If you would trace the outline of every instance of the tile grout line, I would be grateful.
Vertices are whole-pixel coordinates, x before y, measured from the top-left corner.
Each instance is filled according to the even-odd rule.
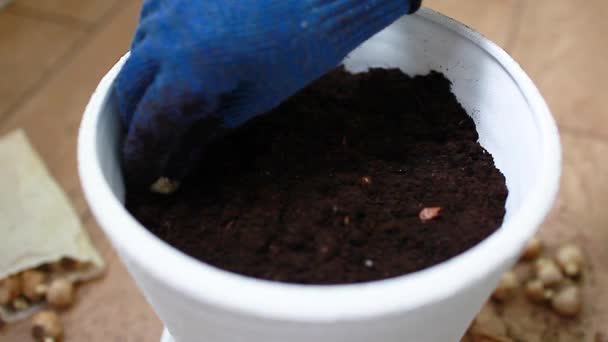
[[[97,33],[103,28],[105,23],[120,14],[120,11],[130,5],[133,1],[119,1],[101,16],[97,23],[91,25],[89,30],[85,30],[85,33],[72,44],[65,53],[58,57],[58,61],[36,81],[34,85],[25,90],[22,95],[2,112],[0,112],[0,127],[14,115],[27,101],[38,93],[52,78],[63,70],[74,58],[81,49],[86,46],[91,37]]]
[[[12,11],[8,13],[8,14],[24,18],[39,20],[69,28],[76,28],[85,31],[90,31],[93,26],[97,23],[93,23],[67,15],[49,12],[30,7],[26,5],[16,4],[11,8]]]
[[[511,28],[509,31],[505,45],[505,50],[511,54],[516,46],[521,32],[523,21],[524,13],[526,12],[527,6],[525,1],[520,1],[515,3],[514,14],[513,18],[511,21]]]
[[[596,132],[596,131],[577,128],[562,124],[558,124],[558,128],[560,132],[577,137],[585,139],[594,141],[601,144],[608,145],[608,135]]]

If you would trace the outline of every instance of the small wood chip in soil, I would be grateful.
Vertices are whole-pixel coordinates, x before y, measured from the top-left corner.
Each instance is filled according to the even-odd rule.
[[[419,217],[422,222],[427,222],[432,220],[438,217],[439,216],[442,209],[441,207],[428,207],[422,209],[419,214]]]

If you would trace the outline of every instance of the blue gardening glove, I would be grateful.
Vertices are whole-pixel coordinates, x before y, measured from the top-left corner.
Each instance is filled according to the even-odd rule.
[[[146,0],[129,56],[116,81],[115,90],[122,120],[127,130],[122,152],[127,181],[141,185],[149,185],[162,175],[175,180],[184,177],[199,156],[206,143],[252,118],[273,108],[288,97],[337,66],[350,51],[403,15],[418,10],[421,0]]]

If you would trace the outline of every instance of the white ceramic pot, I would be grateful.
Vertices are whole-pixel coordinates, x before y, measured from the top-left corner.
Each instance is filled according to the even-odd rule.
[[[484,241],[459,256],[419,272],[387,280],[352,285],[318,286],[293,285],[253,279],[223,271],[193,259],[155,237],[136,221],[123,207],[125,191],[119,163],[119,118],[110,90],[124,58],[103,78],[86,109],[80,131],[78,146],[80,177],[90,207],[139,286],[176,341],[233,342],[334,342],[338,341],[427,342],[458,341],[496,284],[501,274],[514,263],[527,240],[532,237],[551,207],[557,192],[561,165],[558,131],[544,100],[526,74],[508,54],[482,36],[463,25],[429,10],[421,10],[418,14],[403,18],[367,42],[349,56],[344,63],[350,71],[362,71],[371,66],[400,68],[409,74],[421,74],[433,69],[441,71],[452,81],[454,93],[476,122],[481,144],[494,156],[497,167],[505,174],[509,191],[506,217],[501,228]]]

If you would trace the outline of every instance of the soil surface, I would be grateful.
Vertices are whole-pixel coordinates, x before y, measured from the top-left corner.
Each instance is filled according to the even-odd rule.
[[[496,230],[502,223],[507,192],[504,177],[494,166],[492,157],[479,145],[474,123],[452,94],[449,81],[440,73],[411,77],[396,69],[372,69],[368,72],[354,75],[338,68],[290,98],[277,108],[218,139],[206,148],[198,172],[183,182],[179,191],[170,196],[128,191],[126,208],[145,226],[160,238],[182,251],[211,265],[248,276],[278,281],[308,284],[330,284],[364,282],[404,275],[442,262],[474,246]],[[422,209],[440,206],[439,215],[427,221],[418,217]]]

